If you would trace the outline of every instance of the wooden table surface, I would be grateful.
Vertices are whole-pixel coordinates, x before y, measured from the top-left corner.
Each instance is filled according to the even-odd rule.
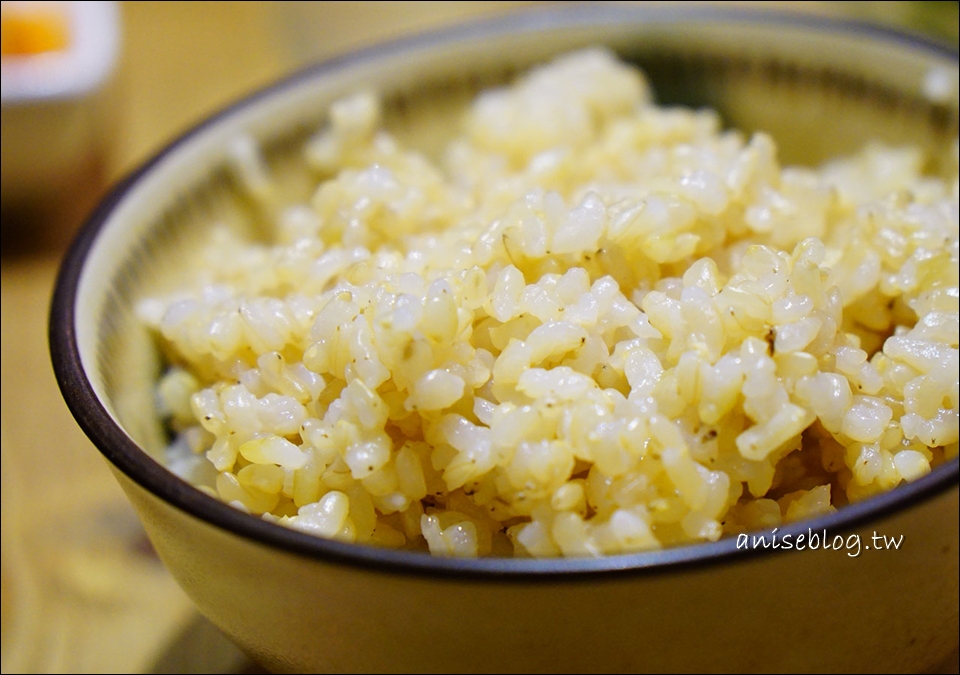
[[[111,84],[112,104],[104,121],[113,129],[104,152],[100,178],[54,218],[4,246],[2,262],[2,427],[2,672],[72,672],[256,672],[255,668],[200,617],[152,552],[139,523],[101,457],[76,424],[62,400],[52,373],[46,335],[50,295],[63,251],[84,213],[108,185],[144,160],[174,136],[218,108],[309,61],[381,39],[471,16],[511,9],[529,2],[397,3],[121,2],[122,49],[119,65]],[[804,10],[842,12],[846,3],[812,3]]]

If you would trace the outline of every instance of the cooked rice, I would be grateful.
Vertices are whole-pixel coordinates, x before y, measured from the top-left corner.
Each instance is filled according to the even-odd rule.
[[[195,278],[176,296],[144,299],[140,314],[155,329],[172,364],[158,385],[158,398],[175,434],[170,468],[239,509],[322,537],[457,556],[582,556],[634,551],[708,540],[822,514],[924,475],[958,452],[958,143],[949,180],[924,175],[920,150],[875,145],[815,170],[780,166],[772,138],[723,130],[713,111],[656,107],[642,73],[599,48],[568,54],[476,99],[439,165],[401,146],[381,128],[378,98],[365,92],[334,104],[328,124],[304,149],[321,180],[309,204],[292,205],[280,215],[273,244],[244,241],[225,227],[215,228]],[[275,187],[255,143],[241,138],[232,149],[240,175],[254,198],[269,201]]]

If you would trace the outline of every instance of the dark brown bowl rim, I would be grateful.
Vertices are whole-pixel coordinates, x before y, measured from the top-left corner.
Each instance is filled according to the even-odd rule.
[[[78,286],[84,264],[103,227],[127,193],[169,154],[224,118],[278,92],[359,62],[386,58],[395,52],[463,39],[577,26],[637,22],[728,21],[790,25],[825,31],[869,36],[902,44],[957,61],[957,49],[919,35],[858,20],[767,10],[760,11],[701,6],[694,9],[641,7],[591,3],[580,5],[530,8],[378,44],[309,66],[249,95],[210,116],[175,139],[115,185],[87,219],[65,255],[56,280],[50,308],[48,334],[52,364],[61,393],[77,423],[107,460],[134,482],[163,501],[200,521],[246,539],[310,559],[386,572],[483,581],[558,581],[571,579],[594,580],[628,574],[659,574],[736,562],[759,556],[788,554],[787,548],[739,547],[735,537],[659,550],[588,558],[455,558],[351,544],[321,538],[250,516],[189,485],[150,458],[123,432],[100,402],[82,367],[75,323]],[[820,517],[749,535],[794,540],[801,534],[826,532],[833,538],[956,488],[960,480],[960,458],[954,458],[918,480]]]

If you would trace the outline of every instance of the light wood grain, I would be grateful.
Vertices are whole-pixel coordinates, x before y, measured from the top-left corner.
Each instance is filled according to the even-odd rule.
[[[192,606],[151,551],[137,521],[102,457],[81,432],[63,402],[53,376],[45,340],[48,305],[58,257],[51,255],[3,263],[2,274],[2,377],[3,563],[4,603],[3,672],[141,672],[150,654],[159,652],[174,635],[175,627],[193,615]]]

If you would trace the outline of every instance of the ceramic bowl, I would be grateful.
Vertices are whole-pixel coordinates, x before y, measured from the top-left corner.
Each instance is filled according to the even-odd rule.
[[[805,16],[711,10],[679,11],[594,3],[535,10],[370,48],[307,69],[224,110],[173,142],[116,187],[86,224],[64,261],[51,308],[50,335],[53,363],[62,392],[75,418],[109,462],[163,561],[203,614],[262,666],[272,671],[306,672],[871,671],[917,671],[935,667],[958,646],[958,459],[911,483],[820,518],[783,527],[778,537],[817,536],[818,548],[744,547],[734,538],[658,551],[587,559],[452,559],[327,541],[244,514],[178,479],[162,464],[166,435],[151,402],[161,362],[150,336],[134,317],[133,304],[143,289],[161,287],[176,275],[179,256],[213,219],[244,226],[255,218],[228,168],[228,140],[243,132],[260,141],[272,166],[297,176],[300,143],[322,124],[330,102],[360,87],[378,88],[386,98],[388,124],[398,135],[429,153],[436,143],[438,123],[480,89],[566,50],[602,43],[645,69],[661,102],[714,106],[732,128],[769,130],[779,143],[783,163],[812,163],[856,149],[870,139],[919,144],[937,157],[952,152],[958,117],[956,49],[881,28]],[[903,537],[898,550],[878,550],[872,536]],[[291,192],[307,189],[291,178]]]

